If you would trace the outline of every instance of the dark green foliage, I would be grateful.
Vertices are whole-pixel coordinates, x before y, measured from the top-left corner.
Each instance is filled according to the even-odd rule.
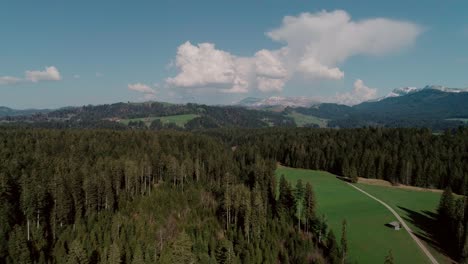
[[[468,258],[468,240],[466,239],[468,231],[468,215],[466,211],[466,197],[460,198],[457,199],[449,187],[443,193],[440,200],[438,211],[438,220],[441,227],[438,233],[436,234],[443,248],[455,259],[459,259],[461,263],[466,262]]]
[[[341,251],[342,263],[345,263],[348,253],[348,246],[347,237],[347,233],[346,228],[347,230],[347,224],[346,220],[343,220],[342,225],[341,244]]]
[[[344,175],[354,179],[358,176],[366,178],[377,178],[386,180],[396,184],[401,184],[443,189],[450,186],[455,193],[464,194],[468,187],[468,158],[466,154],[468,147],[468,129],[464,128],[446,132],[442,135],[434,135],[429,129],[399,129],[377,128],[349,129],[309,129],[303,128],[289,129],[276,128],[272,129],[246,130],[219,130],[205,131],[204,133],[221,138],[230,145],[241,146],[246,145],[253,149],[258,149],[263,157],[274,159],[284,165],[297,168],[315,169],[328,171],[332,173]]]
[[[309,259],[320,258],[320,248],[326,247],[314,238],[314,232],[304,237],[302,228],[295,228],[296,212],[295,196],[300,197],[286,181],[282,183],[283,193],[280,200],[276,198],[275,161],[263,158],[250,148],[241,147],[234,151],[218,140],[205,136],[179,132],[119,131],[91,130],[84,131],[0,129],[0,222],[0,263],[218,263],[274,263],[283,258],[296,263],[304,263]],[[284,208],[286,218],[280,219],[276,214],[278,208]]]
[[[385,258],[384,264],[394,264],[394,259],[393,255],[392,250],[389,250],[389,252],[387,256]]]
[[[330,263],[335,264],[341,263],[340,249],[335,236],[332,230],[330,230],[327,236],[327,254],[326,254]]]

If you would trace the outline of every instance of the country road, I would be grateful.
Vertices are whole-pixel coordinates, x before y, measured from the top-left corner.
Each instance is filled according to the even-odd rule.
[[[356,186],[350,183],[347,183],[351,186],[361,192],[380,203],[386,207],[398,220],[416,243],[421,249],[424,253],[429,259],[432,264],[439,264],[438,262],[421,241],[416,236],[411,229],[399,215],[396,211],[387,204],[379,199],[363,190]]]

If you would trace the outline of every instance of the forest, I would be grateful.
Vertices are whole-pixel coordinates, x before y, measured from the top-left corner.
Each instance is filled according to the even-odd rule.
[[[148,132],[144,131],[1,129],[0,135],[0,263],[261,263],[340,263],[346,255],[346,241],[337,242],[333,233],[315,213],[316,205],[312,185],[292,186],[284,180],[277,184],[274,176],[275,162],[246,149],[234,151],[217,139],[181,132]],[[297,204],[302,203],[305,209],[303,214],[296,214]]]
[[[465,194],[468,187],[468,129],[462,127],[453,130],[447,130],[442,134],[434,134],[428,129],[404,128],[371,128],[349,129],[311,129],[305,128],[287,129],[281,128],[248,130],[242,129],[207,130],[200,132],[219,138],[228,144],[246,146],[253,151],[258,151],[264,158],[276,160],[286,166],[327,171],[350,178],[356,181],[358,177],[382,179],[395,183],[422,187],[443,189],[449,187],[458,194]]]
[[[433,134],[429,129],[396,129],[374,128],[350,129],[277,128],[259,129],[215,129],[187,132],[164,129],[160,131],[140,130],[1,128],[0,133],[0,259],[0,263],[291,263],[346,263],[347,249],[345,218],[340,242],[327,226],[326,219],[317,213],[313,185],[299,182],[294,187],[282,177],[276,182],[274,172],[277,162],[291,167],[324,170],[347,177],[354,182],[359,177],[385,179],[393,183],[435,188],[446,188],[464,196],[467,187],[468,157],[468,129],[447,130],[445,134]],[[458,241],[456,255],[461,257],[465,244],[467,217],[454,216],[455,208],[465,205],[448,194],[439,209],[441,222],[452,227],[441,241]]]

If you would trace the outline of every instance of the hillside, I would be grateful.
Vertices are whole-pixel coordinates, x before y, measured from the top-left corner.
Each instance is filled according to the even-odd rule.
[[[232,106],[213,106],[193,104],[172,104],[157,102],[146,102],[144,103],[118,103],[92,106],[72,107],[64,108],[45,113],[41,113],[31,116],[11,116],[0,118],[2,120],[7,123],[45,127],[56,127],[97,128],[101,127],[124,128],[128,126],[135,128],[153,127],[160,128],[168,127],[171,128],[181,128],[180,122],[177,126],[177,119],[168,117],[181,116],[190,116],[191,118],[184,120],[183,127],[190,129],[208,128],[229,127],[239,127],[256,128],[274,126],[295,126],[293,119],[280,113],[268,111],[261,111]]]
[[[159,102],[129,103],[121,103],[98,105],[94,106],[70,107],[53,110],[15,110],[7,108],[0,108],[0,122],[43,127],[128,128],[151,128],[156,129],[167,128],[191,130],[195,129],[231,127],[258,128],[276,126],[324,127],[343,128],[373,126],[396,127],[426,127],[437,131],[468,125],[465,121],[468,116],[468,91],[461,89],[453,89],[437,86],[428,86],[422,89],[412,88],[402,88],[396,89],[386,97],[352,106],[343,105],[332,103],[318,103],[306,98],[271,97],[266,99],[246,98],[237,105],[233,106],[212,106],[189,103],[185,104],[174,104]],[[184,116],[183,122],[177,121]]]
[[[351,127],[374,126],[401,127],[429,127],[438,130],[465,125],[462,120],[468,116],[468,94],[465,90],[459,89],[448,90],[447,88],[429,86],[422,89],[406,89],[403,91],[396,91],[392,95],[379,100],[366,102],[353,106],[349,106],[330,103],[320,105],[307,108],[297,108],[293,110],[302,114],[332,120],[327,124],[331,127]]]
[[[17,110],[2,106],[0,106],[0,117],[11,116],[27,116],[38,113],[45,113],[50,111],[51,110],[43,109],[33,109]]]

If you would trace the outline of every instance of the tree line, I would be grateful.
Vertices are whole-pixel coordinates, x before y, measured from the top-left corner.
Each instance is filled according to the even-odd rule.
[[[202,133],[217,137],[234,146],[246,145],[253,149],[258,150],[264,158],[275,160],[287,166],[301,168],[323,170],[348,177],[355,180],[359,177],[382,179],[397,184],[401,184],[432,188],[444,189],[449,186],[457,194],[465,194],[468,186],[468,128],[460,128],[440,134],[433,134],[429,129],[377,128],[345,129],[324,129],[292,128],[288,129],[278,128],[252,130],[238,129],[204,130]]]

